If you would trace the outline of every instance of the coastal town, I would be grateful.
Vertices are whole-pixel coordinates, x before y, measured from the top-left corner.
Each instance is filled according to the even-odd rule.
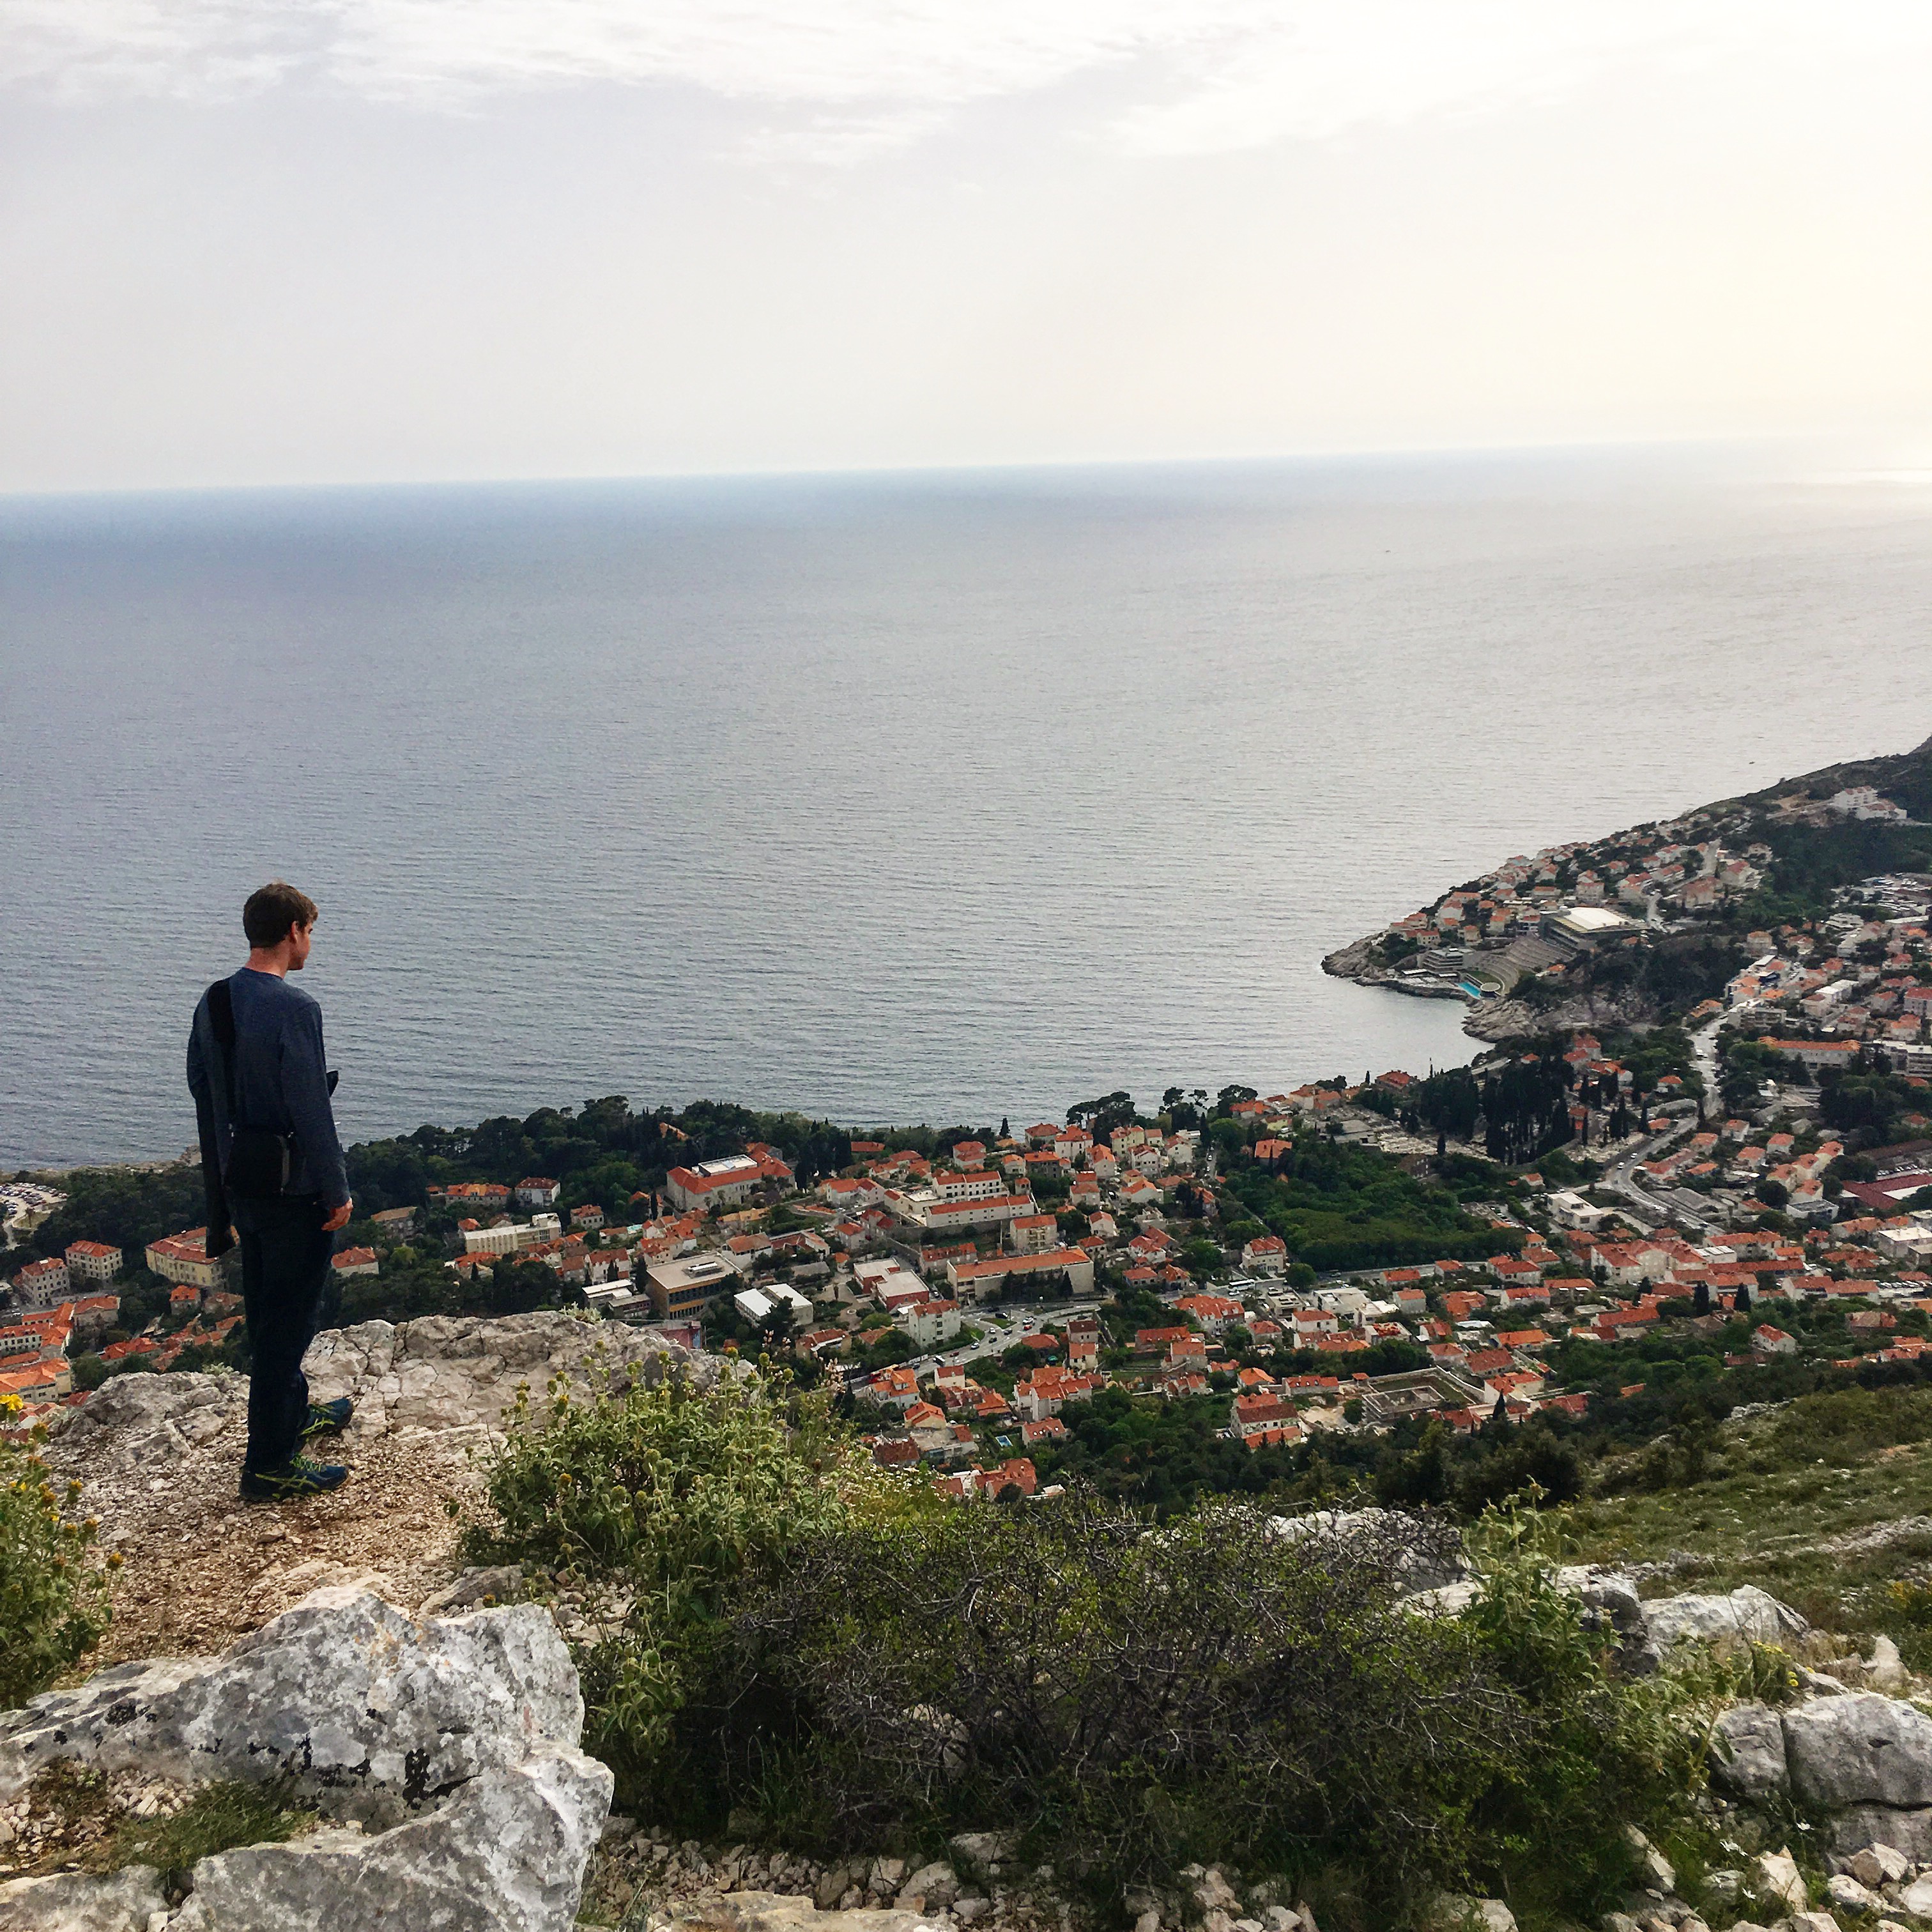
[[[1814,916],[1742,925],[1708,992],[1695,983],[1646,1024],[1561,1026],[1492,1048],[1466,1069],[1389,1070],[1274,1092],[1172,1089],[1145,1109],[1118,1093],[1026,1126],[856,1135],[779,1115],[766,1139],[700,1111],[639,1115],[620,1100],[506,1124],[495,1155],[414,1163],[421,1186],[371,1185],[334,1260],[340,1321],[430,1310],[551,1305],[662,1330],[686,1346],[777,1364],[847,1404],[880,1465],[922,1474],[951,1497],[1051,1496],[1066,1481],[1149,1466],[1183,1417],[1194,1463],[1221,1486],[1287,1484],[1324,1462],[1366,1467],[1380,1439],[1409,1442],[1432,1424],[1463,1438],[1532,1425],[1561,1434],[1737,1378],[1910,1369],[1932,1351],[1932,876],[1903,870],[1843,882]],[[1774,848],[1726,842],[1738,815],[1718,806],[1658,827],[1517,859],[1377,934],[1364,978],[1454,983],[1478,1000],[1588,977],[1611,956],[1668,946],[1694,920],[1750,910]],[[156,1226],[134,1246],[77,1223],[60,1177],[22,1174],[0,1189],[12,1256],[0,1317],[0,1389],[24,1426],[124,1373],[236,1365],[246,1339],[233,1255],[211,1259],[200,1227]],[[1904,808],[1869,785],[1775,802],[1750,826],[1910,825]],[[575,1172],[496,1173],[536,1132],[574,1149]],[[196,1198],[187,1166],[149,1171],[142,1184]]]

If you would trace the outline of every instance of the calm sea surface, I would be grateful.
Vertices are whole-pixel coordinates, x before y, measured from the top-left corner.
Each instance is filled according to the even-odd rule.
[[[348,1137],[622,1092],[638,1104],[705,1096],[820,1111],[849,1124],[1036,1118],[1103,1090],[1299,1080],[1469,1057],[1457,1010],[1325,980],[1320,955],[1516,850],[1611,829],[1846,756],[1906,748],[1931,732],[1932,492],[1910,476],[1751,475],[1738,465],[1630,455],[162,497],[0,503],[0,1165],[174,1154],[192,1137],[181,1048],[198,988],[238,962],[240,900],[274,874],[303,884],[324,908],[308,986],[324,1003]]]

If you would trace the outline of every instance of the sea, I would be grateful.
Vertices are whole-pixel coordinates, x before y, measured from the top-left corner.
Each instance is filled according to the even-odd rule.
[[[1460,1009],[1325,978],[1322,956],[1516,853],[1647,820],[1845,758],[1906,748],[1932,733],[1932,474],[1769,450],[1626,449],[1040,470],[5,499],[0,512],[0,1168],[172,1157],[193,1138],[182,1060],[200,988],[241,962],[241,902],[273,876],[302,885],[322,909],[305,986],[322,1002],[345,1138],[623,1094],[636,1106],[712,1097],[869,1126],[1028,1122],[1106,1092],[1255,1085],[1466,1061]]]

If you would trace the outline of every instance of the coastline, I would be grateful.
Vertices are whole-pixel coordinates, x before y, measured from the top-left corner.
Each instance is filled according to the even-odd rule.
[[[1376,940],[1365,937],[1322,958],[1323,972],[1371,989],[1388,991],[1412,998],[1458,998],[1467,1004],[1460,1028],[1467,1036],[1489,1046],[1547,1032],[1641,1026],[1650,1016],[1648,1005],[1640,998],[1586,992],[1540,1011],[1513,998],[1472,999],[1468,994],[1436,982],[1425,986],[1408,983],[1408,978],[1372,958]]]

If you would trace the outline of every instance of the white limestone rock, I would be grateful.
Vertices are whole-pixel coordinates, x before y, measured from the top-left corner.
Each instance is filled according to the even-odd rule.
[[[936,1912],[950,1908],[961,1894],[961,1881],[950,1865],[938,1861],[921,1867],[904,1880],[894,1904],[900,1909],[920,1912]]]
[[[1763,1703],[1751,1702],[1733,1706],[1721,1713],[1714,1724],[1710,1758],[1712,1778],[1723,1790],[1749,1802],[1762,1803],[1786,1790],[1789,1776],[1783,1723],[1779,1712]]]
[[[1624,1839],[1636,1857],[1640,1883],[1667,1895],[1675,1892],[1677,1881],[1674,1866],[1640,1828],[1633,1826],[1624,1827]]]
[[[0,1885],[0,1932],[146,1932],[158,1914],[165,1920],[168,1904],[155,1869],[138,1864],[104,1877],[75,1874],[20,1879]]]
[[[1884,1885],[1900,1883],[1911,1878],[1913,1862],[1900,1851],[1888,1844],[1874,1843],[1856,1850],[1844,1862],[1844,1869],[1862,1885],[1874,1890]]]
[[[515,1764],[539,1744],[577,1744],[584,1714],[575,1670],[547,1612],[526,1604],[418,1622],[370,1592],[340,1588],[318,1590],[215,1660],[162,1660],[107,1670],[74,1690],[45,1693],[22,1712],[0,1717],[0,1796],[10,1794],[56,1759],[160,1771],[190,1779],[230,1777],[257,1783],[285,1774],[302,1794],[326,1796],[328,1814],[388,1822],[482,1773]]]
[[[500,1435],[522,1384],[538,1394],[556,1372],[580,1388],[656,1383],[675,1372],[709,1386],[720,1371],[716,1358],[694,1357],[654,1333],[562,1310],[500,1318],[427,1317],[398,1325],[378,1321],[322,1332],[304,1362],[315,1400],[350,1397],[356,1412],[341,1440],[350,1453],[359,1442],[389,1435],[487,1438]],[[60,1460],[92,1484],[140,1482],[178,1462],[190,1448],[231,1426],[238,1429],[246,1408],[248,1382],[240,1376],[176,1373],[113,1377],[78,1408],[57,1411],[53,1418]]]
[[[1838,1922],[1831,1913],[1821,1911],[1802,1911],[1793,1913],[1790,1922],[1791,1932],[1841,1932]]]
[[[1788,1646],[1805,1634],[1810,1626],[1799,1614],[1755,1586],[1744,1586],[1724,1595],[1691,1594],[1651,1600],[1642,1606],[1645,1621],[1652,1640],[1666,1652],[1676,1642],[1688,1639],[1712,1641],[1725,1648],[1748,1640],[1766,1645]]]
[[[1753,1889],[1761,1897],[1784,1904],[1793,1912],[1803,1912],[1808,1903],[1808,1893],[1804,1880],[1786,1848],[1775,1852],[1764,1852],[1753,1861],[1750,1874]]]
[[[248,1382],[242,1376],[176,1372],[167,1374],[136,1373],[111,1378],[76,1408],[56,1412],[55,1426],[63,1448],[68,1448],[90,1481],[102,1478],[130,1480],[164,1469],[245,1412]]]
[[[1516,1923],[1510,1908],[1502,1900],[1444,1892],[1438,1897],[1426,1918],[1432,1932],[1516,1932]]]
[[[1880,1634],[1874,1638],[1871,1655],[1864,1661],[1864,1672],[1866,1686],[1876,1691],[1896,1696],[1909,1688],[1910,1678],[1895,1642],[1888,1636]]]
[[[1830,1820],[1831,1848],[1837,1854],[1856,1853],[1868,1848],[1890,1848],[1914,1864],[1932,1863],[1932,1808],[1900,1809],[1876,1805],[1852,1806],[1834,1814]]]
[[[1898,1903],[1901,1910],[1914,1918],[1932,1918],[1932,1877],[1921,1877],[1905,1888],[1899,1895]]]
[[[1800,1802],[1826,1810],[1857,1805],[1879,1805],[1901,1809],[1932,1806],[1932,1720],[1908,1703],[1874,1694],[1850,1694],[1841,1696],[1811,1700],[1785,1712],[1783,1724],[1792,1790]]]
[[[950,1932],[944,1920],[891,1908],[868,1908],[819,1911],[809,1898],[765,1892],[747,1892],[726,1894],[718,1900],[671,1905],[657,1922],[668,1932]]]
[[[567,1932],[574,1922],[587,1864],[608,1810],[613,1784],[608,1769],[572,1749],[539,1748],[513,1768],[494,1770],[469,1781],[454,1798],[429,1814],[370,1838],[353,1830],[332,1829],[283,1844],[258,1845],[202,1860],[191,1871],[192,1892],[169,1932]]]
[[[1827,1882],[1827,1896],[1832,1905],[1841,1910],[1859,1912],[1875,1911],[1882,1908],[1883,1900],[1849,1871],[1833,1874]]]
[[[952,1852],[956,1865],[975,1876],[996,1876],[1004,1866],[1011,1862],[1016,1854],[1017,1840],[1012,1834],[1000,1832],[974,1832],[957,1834],[948,1840],[948,1849]]]
[[[612,1774],[578,1750],[584,1709],[574,1668],[546,1611],[524,1604],[444,1618],[413,1618],[365,1590],[319,1590],[217,1659],[166,1659],[123,1666],[0,1718],[0,1796],[16,1791],[45,1765],[62,1760],[152,1772],[182,1783],[224,1777],[259,1784],[277,1780],[330,1821],[329,1828],[290,1842],[243,1847],[200,1861],[188,1874],[189,1898],[171,1919],[149,1874],[70,1875],[58,1894],[0,1889],[0,1930],[71,1927],[74,1932],[148,1932],[154,1914],[173,1932],[568,1932],[610,1806]]]

